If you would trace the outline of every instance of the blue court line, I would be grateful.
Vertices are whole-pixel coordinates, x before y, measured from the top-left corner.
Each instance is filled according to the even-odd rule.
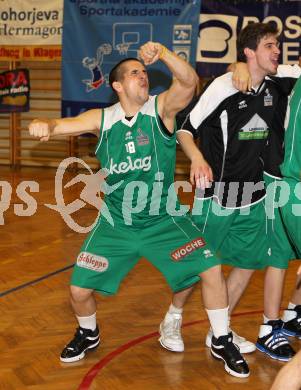
[[[11,293],[22,289],[39,282],[44,280],[50,277],[58,274],[74,267],[74,264],[73,264],[66,267],[60,269],[56,271],[46,274],[43,276],[38,278],[31,281],[15,287],[2,292],[0,292],[0,298],[7,295]]]

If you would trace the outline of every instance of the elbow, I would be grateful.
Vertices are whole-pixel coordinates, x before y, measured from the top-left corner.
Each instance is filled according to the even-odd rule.
[[[187,87],[189,87],[193,89],[194,92],[197,88],[199,83],[199,78],[195,71],[193,69],[192,71],[188,78],[187,79]]]
[[[177,79],[179,83],[183,86],[188,89],[193,89],[194,92],[197,88],[199,83],[199,78],[195,71],[194,72],[193,68],[189,68],[189,69],[186,73],[182,74],[182,77],[178,78]]]
[[[191,79],[190,87],[191,97],[192,98],[197,92],[199,88],[199,79],[197,75],[195,73]]]

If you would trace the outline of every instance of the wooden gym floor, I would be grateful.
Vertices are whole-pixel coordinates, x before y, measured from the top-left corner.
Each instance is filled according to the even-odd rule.
[[[74,232],[69,228],[57,212],[46,207],[46,203],[55,204],[54,181],[55,169],[24,168],[16,173],[5,167],[0,167],[2,188],[10,182],[12,190],[10,206],[3,214],[4,224],[0,225],[1,241],[0,279],[1,283],[0,296],[1,331],[0,336],[0,390],[7,390],[82,390],[86,389],[117,390],[204,390],[214,390],[269,389],[274,377],[283,364],[268,358],[258,352],[246,355],[251,371],[250,377],[246,379],[235,378],[225,373],[221,363],[213,359],[203,343],[209,326],[200,300],[200,286],[196,288],[185,309],[183,334],[185,341],[185,353],[173,353],[161,348],[157,340],[157,329],[169,305],[171,294],[162,277],[150,264],[143,259],[123,283],[117,296],[105,298],[98,296],[98,318],[101,328],[102,343],[99,349],[88,354],[85,360],[71,364],[60,364],[59,355],[63,346],[72,337],[76,324],[69,305],[68,284],[74,261],[85,235]],[[263,274],[258,272],[254,276],[248,289],[232,319],[232,326],[238,333],[255,342],[262,316],[263,286]],[[39,184],[39,191],[31,194],[37,202],[37,211],[30,217],[15,215],[14,204],[22,203],[16,193],[18,184],[26,180],[36,180]],[[76,213],[75,220],[85,226],[90,225],[98,214],[94,207],[87,207]],[[288,272],[283,301],[285,307],[293,288],[298,261],[293,261]],[[77,199],[82,187],[78,186],[64,192],[66,204]],[[296,350],[300,349],[300,342],[293,341]],[[1,202],[0,222],[4,206]]]

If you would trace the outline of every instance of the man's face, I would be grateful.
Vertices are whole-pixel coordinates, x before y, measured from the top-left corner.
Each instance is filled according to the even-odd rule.
[[[261,70],[264,76],[276,74],[279,63],[278,63],[280,52],[279,47],[279,43],[275,35],[267,35],[261,39],[259,43],[255,52],[255,55],[258,68]]]
[[[149,94],[149,82],[147,72],[144,66],[140,62],[136,61],[129,61],[124,64],[125,68],[121,82],[123,90],[126,96],[131,99],[140,104],[144,104],[148,100]]]

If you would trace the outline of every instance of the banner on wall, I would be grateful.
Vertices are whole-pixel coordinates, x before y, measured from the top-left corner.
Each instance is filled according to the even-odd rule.
[[[46,47],[38,46],[0,46],[0,60],[5,61],[19,61],[23,60],[34,61],[60,61],[62,52],[61,45],[57,46],[44,46]]]
[[[39,0],[0,0],[0,60],[6,61],[23,60],[36,60],[40,61],[55,60],[61,59],[62,24],[63,18],[63,0],[49,0],[44,2]]]
[[[64,33],[63,37],[62,92],[63,97],[62,108],[62,116],[72,116],[87,108],[100,107],[112,103],[113,95],[108,82],[109,72],[114,65],[126,57],[137,57],[140,46],[148,41],[160,42],[176,52],[195,66],[197,33],[199,22],[200,0],[115,0],[110,2],[85,0],[65,0],[64,7]],[[152,87],[151,93],[155,94],[160,92],[169,85],[171,81],[170,74],[162,63],[158,62],[149,68],[150,83]]]
[[[17,70],[8,71],[0,73],[0,113],[21,112],[25,112],[29,111],[29,98],[30,90],[29,71],[26,69],[15,69]]]
[[[198,44],[197,51],[197,71],[200,76],[207,77],[219,75],[225,72],[227,65],[236,61],[236,41],[239,31],[250,22],[272,22],[276,24],[280,33],[280,45],[281,53],[280,62],[288,64],[297,63],[300,51],[301,25],[301,0],[292,0],[288,1],[284,0],[273,1],[259,0],[227,0],[222,2],[218,0],[202,0],[200,19]]]

